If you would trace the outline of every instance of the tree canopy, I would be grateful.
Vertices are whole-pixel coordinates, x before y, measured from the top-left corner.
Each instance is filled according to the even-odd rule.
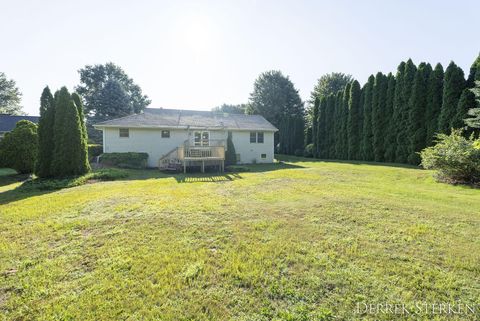
[[[275,126],[279,128],[279,132],[275,136],[275,144],[279,144],[281,151],[288,154],[294,153],[296,149],[303,149],[304,137],[304,106],[297,89],[291,81],[288,76],[284,76],[280,71],[268,71],[261,74],[256,80],[254,84],[254,89],[250,96],[247,113],[252,114],[259,114],[263,116]]]
[[[239,114],[245,114],[247,110],[247,104],[236,104],[238,105],[232,104],[221,104],[223,105],[212,108],[213,113],[214,112],[224,113]]]
[[[16,85],[15,81],[6,77],[5,73],[0,72],[0,114],[20,115],[24,114],[22,111],[21,102],[21,98],[22,94]]]

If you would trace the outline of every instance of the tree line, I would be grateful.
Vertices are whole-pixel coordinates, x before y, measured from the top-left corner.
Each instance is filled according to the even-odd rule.
[[[367,161],[406,163],[418,165],[420,161],[419,152],[434,143],[436,133],[449,133],[452,128],[463,128],[470,109],[476,105],[475,96],[471,90],[475,81],[480,79],[480,56],[474,63],[466,80],[463,70],[452,61],[445,70],[440,63],[433,68],[429,63],[422,62],[417,67],[411,59],[398,65],[396,75],[379,73],[369,77],[367,82],[362,86],[355,80],[347,83],[341,91],[315,97],[310,124],[306,131],[306,145],[310,145],[314,157],[328,159],[362,160]],[[470,135],[473,129],[464,131],[464,135]]]

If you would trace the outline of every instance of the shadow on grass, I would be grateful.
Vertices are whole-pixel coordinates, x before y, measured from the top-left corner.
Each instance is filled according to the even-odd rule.
[[[394,163],[372,162],[366,161],[346,160],[326,159],[322,159],[302,157],[287,155],[275,155],[276,159],[281,161],[295,164],[301,162],[324,163],[336,163],[358,165],[366,165],[377,166],[390,167],[412,169],[422,169],[421,167],[413,165],[408,164]]]

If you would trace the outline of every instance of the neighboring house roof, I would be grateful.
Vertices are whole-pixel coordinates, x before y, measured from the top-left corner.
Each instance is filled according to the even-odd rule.
[[[128,116],[107,121],[95,124],[94,127],[98,128],[111,127],[148,128],[174,128],[185,129],[190,128],[194,129],[198,128],[215,129],[242,130],[250,130],[277,131],[278,129],[260,115],[231,114],[208,111],[178,110],[179,109],[146,108],[143,113]]]
[[[26,120],[30,121],[34,123],[38,123],[40,117],[36,116],[18,116],[14,115],[0,114],[0,132],[8,132],[12,131],[15,127],[16,123],[21,120]]]

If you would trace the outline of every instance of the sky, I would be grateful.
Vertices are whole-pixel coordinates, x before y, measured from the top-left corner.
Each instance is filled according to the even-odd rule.
[[[350,74],[363,84],[370,74],[378,72],[394,72],[401,61],[410,58],[416,63],[424,61],[434,64],[441,61],[445,68],[452,59],[467,72],[480,50],[479,17],[480,1],[406,0],[361,0],[312,1],[252,0],[184,1],[110,0],[16,1],[0,0],[0,71],[15,81],[23,94],[22,105],[27,114],[38,115],[39,99],[43,88],[47,85],[54,90],[66,85],[71,91],[79,82],[78,70],[86,65],[114,62],[123,68],[152,100],[150,107],[176,108],[208,110],[223,103],[239,104],[247,102],[256,78],[264,71],[279,70],[291,79],[303,99],[307,100],[318,78],[326,73],[339,72]]]

